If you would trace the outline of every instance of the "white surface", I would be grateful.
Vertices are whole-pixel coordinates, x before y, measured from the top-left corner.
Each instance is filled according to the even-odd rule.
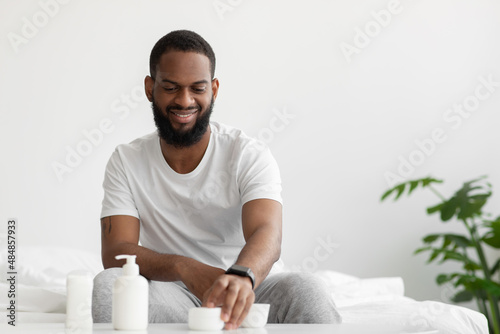
[[[149,324],[147,331],[131,332],[126,333],[142,334],[187,333],[191,334],[204,333],[213,333],[256,334],[288,334],[292,333],[309,334],[364,334],[370,333],[391,334],[407,334],[412,333],[417,334],[438,334],[439,332],[434,330],[428,331],[422,331],[409,327],[382,326],[352,325],[309,325],[301,324],[297,325],[283,324],[269,324],[262,328],[241,328],[231,331],[216,331],[212,332],[194,331],[190,331],[187,324]],[[12,333],[55,334],[64,333],[64,327],[59,324],[28,324],[8,328],[1,333]],[[95,324],[93,332],[81,332],[75,331],[74,334],[107,333],[125,333],[122,331],[113,331],[111,324]],[[0,324],[0,329],[5,329]]]

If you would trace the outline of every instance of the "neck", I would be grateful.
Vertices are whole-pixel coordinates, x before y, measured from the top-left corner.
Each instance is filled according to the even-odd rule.
[[[188,147],[179,148],[166,143],[161,137],[160,140],[160,145],[163,156],[170,167],[176,172],[180,174],[186,174],[192,172],[200,163],[204,155],[209,143],[211,131],[210,126],[208,126],[207,130],[199,142]]]

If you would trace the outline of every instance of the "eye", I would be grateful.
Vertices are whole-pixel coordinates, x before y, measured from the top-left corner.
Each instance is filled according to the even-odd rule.
[[[197,87],[193,87],[192,90],[197,93],[201,93],[205,92],[206,88],[206,86],[201,86]]]
[[[176,89],[176,87],[169,87],[171,86],[167,87],[163,86],[163,89],[167,92],[174,92]]]

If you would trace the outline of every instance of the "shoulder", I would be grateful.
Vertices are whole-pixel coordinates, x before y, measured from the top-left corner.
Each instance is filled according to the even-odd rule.
[[[121,144],[116,147],[113,153],[109,159],[111,163],[122,165],[122,164],[131,165],[143,164],[144,162],[148,161],[154,157],[155,148],[159,145],[157,132],[153,132],[142,137],[136,139],[128,143]]]
[[[141,154],[150,150],[157,145],[159,138],[157,132],[154,132],[138,138],[129,143],[121,144],[117,146],[115,151],[121,154],[132,155]]]
[[[244,149],[261,148],[266,145],[262,142],[245,134],[242,130],[228,125],[212,121],[210,124],[213,138],[217,145],[227,145]]]
[[[217,155],[223,155],[241,169],[252,169],[257,170],[259,166],[266,166],[272,164],[277,164],[269,148],[264,142],[246,135],[242,130],[226,125],[215,122],[211,122],[212,137],[214,140],[214,149]]]

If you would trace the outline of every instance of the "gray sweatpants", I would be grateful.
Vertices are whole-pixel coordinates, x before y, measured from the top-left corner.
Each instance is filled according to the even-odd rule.
[[[341,318],[323,282],[312,275],[307,273],[281,273],[267,277],[255,290],[255,303],[266,303],[271,305],[268,319],[268,323],[341,323]],[[149,323],[188,323],[188,309],[201,306],[201,301],[188,290],[175,283],[169,282],[149,281]],[[115,279],[121,275],[121,268],[111,268],[103,271],[94,278],[94,285],[92,305],[92,314],[94,323],[111,322],[112,306],[112,286]]]

